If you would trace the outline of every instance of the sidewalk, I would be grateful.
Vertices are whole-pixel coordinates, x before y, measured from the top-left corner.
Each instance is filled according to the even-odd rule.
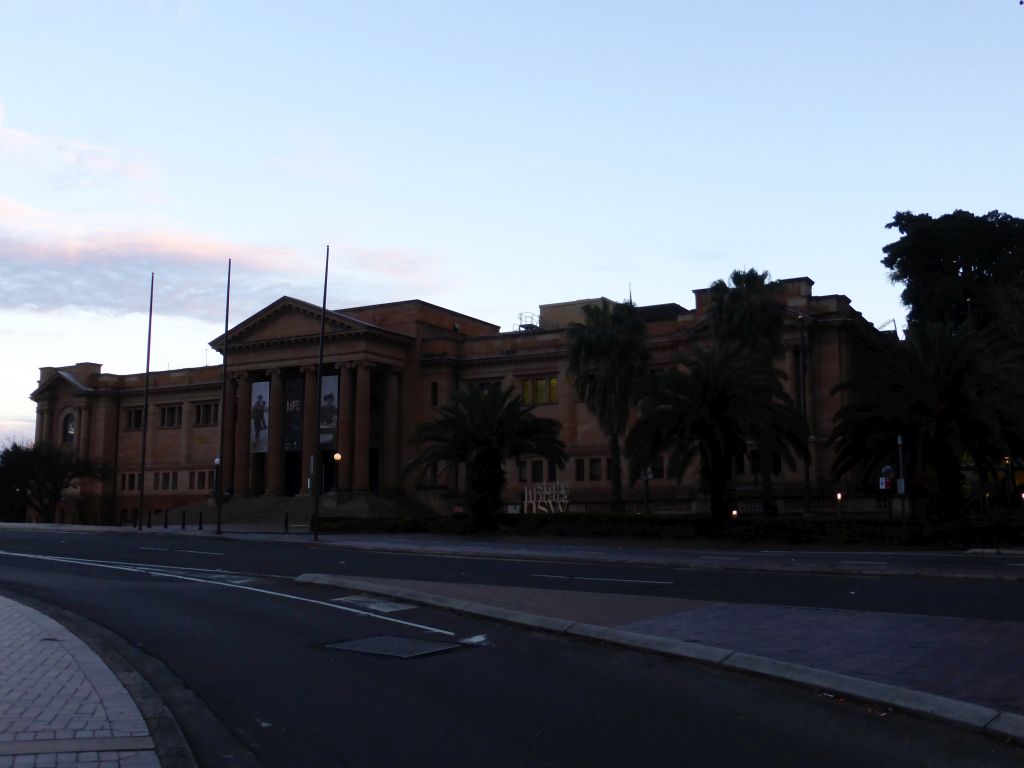
[[[87,645],[53,619],[12,600],[0,596],[0,768],[30,768],[84,766],[91,768],[160,768],[147,725],[134,701],[105,663]]]

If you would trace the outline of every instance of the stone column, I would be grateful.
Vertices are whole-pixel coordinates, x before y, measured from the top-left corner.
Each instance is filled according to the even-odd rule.
[[[238,378],[237,397],[237,414],[234,433],[234,456],[235,460],[234,473],[234,486],[236,495],[247,495],[250,490],[250,415],[252,383],[248,373],[241,373]]]
[[[236,400],[237,396],[237,381],[233,378],[228,378],[222,410],[220,417],[223,421],[221,425],[224,437],[223,452],[221,459],[221,492],[233,491],[234,485],[235,450],[235,435],[238,412]]]
[[[88,423],[91,412],[90,406],[82,406],[75,409],[76,430],[75,451],[75,455],[80,459],[88,459],[92,458],[89,452],[89,430]]]
[[[52,409],[49,402],[42,402],[37,405],[37,423],[35,444],[40,445],[44,443],[52,443]]]
[[[355,410],[353,420],[353,429],[352,469],[353,491],[368,491],[370,486],[369,469],[370,433],[370,402],[371,368],[367,363],[356,365],[355,402]]]
[[[339,381],[339,408],[338,447],[342,457],[338,471],[338,490],[347,491],[353,490],[354,444],[354,428],[355,400],[352,382],[353,369],[347,366],[343,366],[338,369]]]
[[[313,475],[312,466],[319,452],[319,431],[317,421],[317,389],[316,366],[311,365],[301,368],[304,375],[304,392],[302,442],[302,474],[303,478],[301,495],[309,495],[311,479]]]
[[[280,368],[269,371],[270,379],[269,416],[267,450],[267,471],[266,494],[273,496],[284,495],[284,448],[283,444],[284,406],[284,396],[283,379]]]
[[[382,475],[381,490],[397,490],[399,485],[399,471],[401,466],[403,443],[401,432],[399,416],[400,400],[400,373],[392,368],[387,374],[385,400],[385,437],[382,449]]]

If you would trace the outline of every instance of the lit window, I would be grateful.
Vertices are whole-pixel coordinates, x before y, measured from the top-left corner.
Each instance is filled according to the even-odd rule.
[[[522,380],[522,398],[528,404],[534,405],[553,404],[558,402],[558,388],[557,375],[539,378],[527,379]]]
[[[62,424],[62,442],[66,444],[72,444],[74,441],[76,425],[75,422],[75,417],[73,414],[69,414],[64,417]]]

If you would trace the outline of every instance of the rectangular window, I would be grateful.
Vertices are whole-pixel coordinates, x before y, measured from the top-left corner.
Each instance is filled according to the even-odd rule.
[[[205,403],[199,403],[195,404],[195,418],[194,423],[198,426],[207,426],[219,424],[219,402],[207,402]]]
[[[538,483],[544,482],[544,461],[539,459],[531,461],[531,482]]]
[[[523,379],[522,384],[522,396],[525,403],[533,405],[554,404],[558,402],[558,387],[557,376],[549,376],[541,378]]]
[[[601,481],[601,458],[591,458],[589,461],[589,480],[594,481]]]
[[[430,406],[438,406],[439,394],[438,382],[430,382]]]
[[[190,470],[189,475],[189,481],[188,486],[189,490],[195,490],[196,486],[196,472]]]
[[[204,471],[198,472],[197,485],[197,490],[205,490],[206,488],[207,473]]]
[[[126,409],[125,418],[125,428],[128,430],[138,430],[142,428],[143,424],[143,410],[140,406],[136,408],[130,408]]]
[[[180,427],[182,423],[182,405],[175,405],[161,406],[160,411],[160,427],[165,428],[171,428]]]
[[[160,489],[160,472],[153,472],[153,479],[152,488],[154,491]]]
[[[575,479],[577,482],[581,482],[585,480],[585,461],[581,458],[575,458]]]

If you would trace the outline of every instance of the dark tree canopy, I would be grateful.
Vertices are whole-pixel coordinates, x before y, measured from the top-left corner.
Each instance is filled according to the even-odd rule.
[[[904,342],[883,336],[869,336],[864,340],[869,350],[851,379],[835,389],[851,394],[850,402],[837,412],[832,437],[836,450],[833,472],[837,476],[860,469],[864,476],[876,477],[882,465],[897,466],[897,438],[902,435],[904,458],[912,496],[927,493],[930,511],[953,513],[962,507],[962,468],[966,462],[983,474],[996,471],[1009,455],[1019,455],[1024,446],[1024,384],[1020,377],[1021,351],[991,332],[956,327],[951,324],[923,323],[911,327]]]
[[[15,442],[0,451],[0,487],[7,502],[14,508],[35,508],[43,522],[53,522],[62,493],[81,479],[105,477],[108,471],[105,467],[92,461],[75,459],[71,454],[59,448],[48,445],[27,446]]]
[[[909,308],[908,321],[910,325],[935,322],[960,326],[970,322],[973,328],[982,329],[998,324],[1009,324],[1019,332],[1024,300],[1024,220],[996,211],[981,216],[958,210],[934,219],[929,214],[897,213],[887,227],[901,232],[901,238],[883,248],[882,264],[890,270],[890,280],[903,284],[902,301]]]
[[[525,456],[537,456],[564,466],[566,458],[565,445],[559,437],[560,423],[553,419],[539,417],[511,388],[469,386],[456,392],[451,402],[441,407],[436,418],[418,425],[414,435],[414,443],[427,445],[408,467],[407,471],[437,463],[443,468],[465,464],[470,508],[478,523],[500,508],[506,480],[504,461]]]
[[[779,298],[779,283],[772,280],[769,271],[745,270],[734,270],[727,281],[717,280],[709,286],[711,302],[711,324],[717,338],[730,342],[769,361],[781,352],[786,309]]]
[[[680,360],[686,370],[670,370],[660,375],[640,404],[640,415],[626,439],[626,451],[630,461],[632,479],[636,479],[637,469],[646,465],[655,454],[667,450],[669,475],[681,479],[693,460],[699,458],[701,483],[710,498],[712,519],[720,525],[727,516],[730,486],[736,459],[749,453],[749,441],[762,433],[772,435],[771,448],[792,468],[796,457],[808,457],[806,423],[783,389],[780,372],[753,362],[749,352],[729,343],[696,349],[692,355]]]
[[[572,323],[567,330],[569,349],[569,373],[574,379],[576,393],[596,419],[609,443],[610,470],[612,485],[612,506],[614,511],[622,511],[622,490],[620,438],[625,431],[631,408],[639,396],[647,373],[650,354],[646,344],[646,326],[637,308],[631,301],[616,304],[602,300],[601,304],[583,306],[584,323]]]

